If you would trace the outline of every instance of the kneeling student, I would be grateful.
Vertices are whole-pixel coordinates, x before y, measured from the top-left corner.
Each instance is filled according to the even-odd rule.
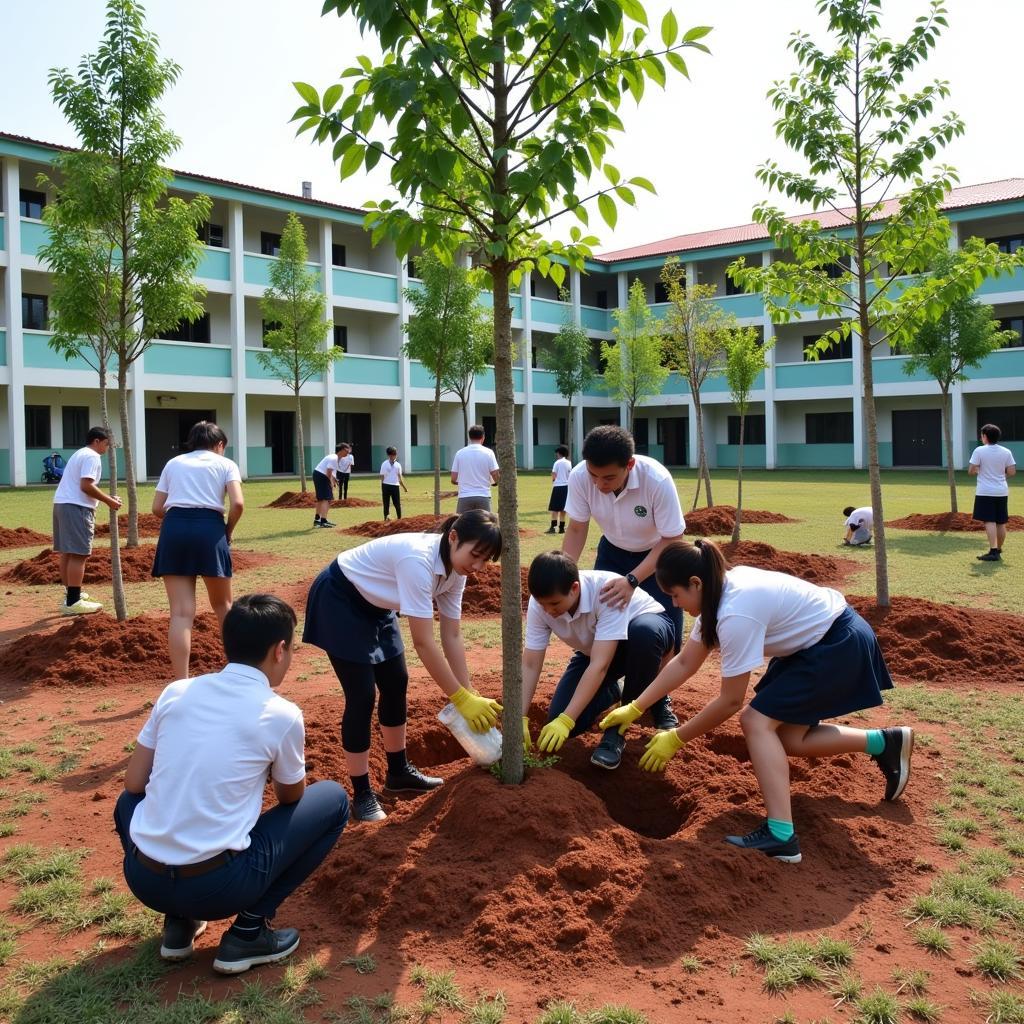
[[[125,852],[123,868],[128,887],[145,906],[165,915],[160,955],[167,961],[186,960],[208,920],[238,916],[220,941],[213,968],[231,975],[290,955],[300,943],[298,930],[270,928],[279,905],[323,862],[349,820],[346,792],[337,782],[326,780],[305,788],[304,719],[298,706],[274,693],[290,667],[296,618],[292,608],[274,596],[256,594],[237,599],[223,621],[223,645],[230,663],[220,672],[175,682],[164,688],[139,736],[125,773],[125,788],[117,802],[113,819]],[[268,773],[278,805],[260,814]]]
[[[872,538],[873,518],[873,512],[871,506],[856,508],[849,506],[843,509],[846,528],[843,544],[849,546],[859,546],[869,544]]]
[[[549,720],[538,737],[538,748],[545,752],[558,751],[568,737],[584,733],[603,711],[620,700],[633,701],[657,675],[663,657],[674,649],[674,629],[658,602],[641,588],[634,590],[628,604],[615,607],[602,596],[602,588],[619,576],[611,571],[579,570],[574,560],[560,551],[539,554],[532,563],[528,575],[529,598],[523,668],[524,745],[530,750],[528,712],[544,662],[544,657],[552,632],[575,650],[556,688],[548,714]],[[616,769],[626,741],[617,728],[608,729],[590,760],[598,767]],[[618,681],[625,677],[621,697]]]

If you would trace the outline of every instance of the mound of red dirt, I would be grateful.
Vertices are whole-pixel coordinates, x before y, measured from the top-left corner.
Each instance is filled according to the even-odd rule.
[[[935,532],[980,532],[984,530],[984,524],[972,519],[971,515],[963,512],[954,513],[913,514],[897,519],[886,521],[886,526],[902,529]],[[1007,525],[1010,530],[1024,530],[1024,516],[1011,515]]]
[[[852,560],[831,556],[807,554],[780,550],[766,543],[747,541],[740,541],[737,545],[729,544],[723,545],[721,551],[732,565],[746,565],[767,570],[787,573],[819,585],[839,583],[852,573],[860,570],[863,566]]]
[[[159,516],[149,513],[143,513],[138,516],[139,537],[155,537],[159,535],[162,520]],[[95,531],[96,537],[110,537],[110,525],[108,521],[97,524]],[[126,514],[118,517],[119,535],[122,539],[126,537],[128,528],[128,518]]]
[[[313,491],[301,492],[295,492],[287,491],[263,507],[282,509],[313,509],[318,502]],[[330,503],[330,508],[366,508],[377,507],[379,503],[353,497],[344,499],[335,499]]]
[[[879,640],[888,667],[893,674],[931,685],[959,685],[965,682],[1024,684],[1024,617],[1006,613],[958,607],[907,597],[894,597],[888,610],[878,608],[873,598],[853,596],[848,601],[872,626]]]
[[[463,614],[469,616],[486,616],[499,615],[501,611],[501,568],[499,563],[488,563],[482,571],[468,577],[463,597]],[[522,606],[525,611],[529,598],[527,583],[528,567],[520,567],[521,581]]]
[[[52,634],[30,634],[0,650],[0,678],[34,686],[66,685],[111,688],[141,685],[156,690],[172,679],[167,649],[167,616],[142,615],[119,624],[114,617],[101,612],[72,620]],[[193,675],[220,670],[225,663],[218,622],[211,612],[196,617],[193,628],[190,669]]]
[[[47,535],[38,532],[25,527],[8,528],[0,526],[0,549],[4,549],[31,546],[51,543],[51,538]]]
[[[731,535],[735,524],[736,508],[730,505],[716,505],[708,507],[685,512],[686,534],[697,536]],[[782,514],[763,510],[744,508],[742,514],[742,524],[764,524],[793,523],[798,521]]]
[[[386,521],[368,521],[356,524],[347,528],[344,532],[370,538],[377,538],[405,532],[435,532],[442,523],[450,517],[449,515],[436,516],[432,514],[424,514]]]

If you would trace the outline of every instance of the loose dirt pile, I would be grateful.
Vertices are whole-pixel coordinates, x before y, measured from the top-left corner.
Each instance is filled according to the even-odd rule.
[[[501,566],[496,563],[488,563],[482,571],[468,577],[463,597],[463,614],[469,616],[492,616],[501,614]],[[529,598],[527,583],[528,568],[520,567],[521,581],[522,606],[525,611]]]
[[[282,509],[312,509],[318,504],[314,492],[293,492],[287,491],[263,507]],[[344,499],[331,500],[330,507],[335,509],[348,508],[365,508],[378,507],[379,503],[353,497]]]
[[[5,549],[38,545],[51,543],[51,538],[47,535],[39,533],[26,527],[9,528],[0,526],[0,549]]]
[[[901,529],[935,532],[984,532],[984,524],[972,519],[971,515],[961,512],[956,513],[949,513],[913,514],[886,522],[886,526]],[[1024,517],[1014,515],[1009,517],[1008,530],[1024,530]]]
[[[423,514],[386,521],[368,521],[348,527],[344,532],[370,538],[377,538],[407,532],[436,532],[440,525],[448,519],[450,515],[436,516],[432,514]]]
[[[696,536],[718,536],[731,535],[735,525],[736,507],[729,505],[716,505],[691,511],[685,513],[686,534]],[[742,516],[742,524],[766,524],[793,523],[798,521],[779,513],[754,509],[743,509]]]
[[[35,686],[65,685],[110,688],[144,686],[156,692],[173,678],[167,651],[168,617],[143,615],[121,623],[103,612],[72,620],[52,634],[29,634],[0,650],[0,679]],[[220,670],[225,663],[218,622],[212,612],[197,616],[193,627],[190,669],[193,675]]]
[[[138,516],[139,537],[155,537],[159,535],[162,519],[151,513],[145,513]],[[123,539],[127,536],[128,526],[128,519],[126,514],[118,517],[119,536]],[[97,525],[95,531],[96,537],[110,537],[110,522],[104,522]]]
[[[725,544],[720,549],[731,564],[751,566],[762,569],[787,573],[819,585],[840,583],[849,575],[860,570],[864,567],[852,560],[823,555],[815,555],[779,550],[764,542],[740,541],[737,545]]]
[[[965,683],[1024,684],[1024,618],[1013,614],[955,607],[907,597],[894,597],[889,609],[879,609],[872,598],[854,596],[848,601],[872,626],[879,640],[888,667],[893,674],[931,685],[956,687]]]

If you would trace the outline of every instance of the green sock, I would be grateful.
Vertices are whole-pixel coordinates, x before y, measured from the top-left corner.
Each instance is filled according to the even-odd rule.
[[[768,829],[775,839],[781,842],[785,842],[794,836],[795,830],[792,822],[768,818],[767,821]]]
[[[867,730],[867,736],[866,751],[869,755],[876,756],[882,753],[885,747],[885,742],[882,730],[874,729],[876,730]]]

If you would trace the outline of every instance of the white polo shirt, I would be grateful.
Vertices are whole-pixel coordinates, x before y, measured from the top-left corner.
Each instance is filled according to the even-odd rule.
[[[328,470],[338,471],[340,461],[338,455],[330,454],[321,459],[314,470],[326,476]]]
[[[846,519],[846,525],[854,529],[864,527],[870,531],[873,529],[873,509],[868,505],[867,507],[858,508]]]
[[[227,482],[241,482],[240,470],[233,461],[210,450],[197,450],[174,457],[165,465],[155,489],[167,495],[165,508],[206,508],[222,512]]]
[[[95,483],[102,479],[102,457],[91,447],[83,447],[75,452],[67,461],[63,474],[54,494],[53,504],[73,504],[92,509],[97,507],[99,500],[87,495],[81,490],[82,479],[90,479]]]
[[[379,471],[383,483],[396,486],[400,484],[402,469],[401,465],[397,460],[392,463],[388,458],[382,463]]]
[[[648,551],[665,537],[677,537],[685,531],[685,522],[675,484],[668,470],[655,460],[638,454],[624,488],[618,495],[601,493],[591,479],[585,460],[578,463],[569,474],[568,491],[565,511],[571,520],[584,523],[594,519],[610,543],[624,550],[634,552]]]
[[[970,464],[978,467],[976,496],[1008,496],[1009,492],[1006,469],[1015,465],[1014,456],[1008,448],[998,444],[987,444],[976,447],[971,456]]]
[[[489,497],[492,484],[491,472],[500,469],[493,451],[479,443],[472,443],[456,452],[451,465],[451,472],[458,475],[458,497]]]
[[[220,672],[175,682],[164,688],[138,738],[138,743],[156,752],[144,799],[135,809],[130,826],[130,838],[144,854],[162,863],[179,866],[203,861],[226,850],[244,851],[250,844],[249,833],[260,815],[268,770],[275,781],[290,785],[304,779],[304,725],[301,709],[272,690],[264,673],[250,666],[231,662]]]
[[[746,566],[738,566],[728,570],[718,609],[717,629],[723,677],[736,676],[760,667],[767,658],[792,654],[810,647],[821,639],[847,606],[846,598],[835,589],[820,587],[785,573],[768,571]],[[697,616],[690,638],[701,641],[701,617]]]
[[[636,588],[628,604],[620,608],[614,608],[600,599],[600,590],[607,582],[621,580],[620,574],[602,570],[581,570],[580,575],[580,591],[579,602],[575,613],[551,617],[532,596],[529,601],[527,612],[525,646],[528,650],[542,651],[546,649],[553,633],[574,649],[589,655],[595,640],[627,640],[629,624],[641,614],[663,614],[664,608],[642,589]]]
[[[555,461],[552,467],[553,481],[553,486],[557,487],[562,486],[567,486],[569,481],[569,477],[572,467],[571,462],[566,458],[562,457]]]
[[[350,473],[354,462],[354,456],[350,454],[337,457],[337,471],[344,474]]]
[[[379,608],[395,610],[404,616],[433,619],[433,604],[444,617],[460,620],[466,579],[453,570],[447,577],[440,555],[441,534],[403,533],[372,540],[338,555],[337,563],[346,577],[369,603]]]

